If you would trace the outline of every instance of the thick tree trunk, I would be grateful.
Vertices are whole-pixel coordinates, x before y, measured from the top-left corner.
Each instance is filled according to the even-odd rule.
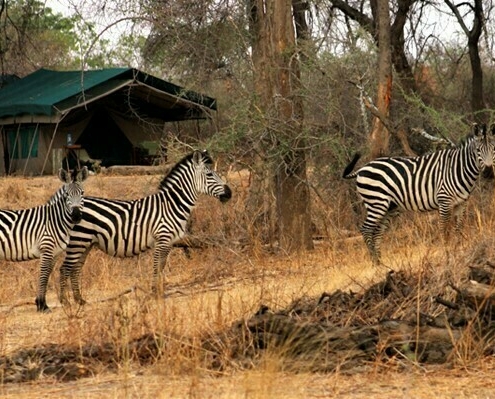
[[[395,101],[400,107],[401,103],[405,113],[403,117],[402,136],[398,138],[403,145],[406,153],[411,150],[408,146],[405,126],[407,126],[407,113],[406,96],[412,94],[422,95],[418,91],[412,69],[405,52],[404,28],[412,7],[417,0],[396,0],[395,20],[391,24],[388,5],[380,0],[370,0],[371,18],[363,12],[363,3],[356,3],[349,0],[331,0],[332,4],[347,16],[355,21],[372,36],[380,52],[380,60],[379,85],[377,93],[377,105],[381,117],[381,121],[375,118],[370,136],[370,148],[372,157],[388,154],[390,132],[382,122],[388,121],[392,86],[392,65],[397,75],[399,84],[403,89],[406,95],[400,95]],[[428,98],[423,98],[424,103],[428,104]],[[388,11],[383,10],[386,5]],[[388,63],[392,64],[389,70]],[[387,44],[389,49],[385,48]]]
[[[264,243],[273,244],[276,233],[276,214],[273,172],[271,167],[269,154],[267,150],[274,145],[269,134],[262,134],[268,131],[268,112],[264,111],[270,109],[273,89],[273,81],[270,74],[271,68],[271,48],[270,44],[272,32],[271,26],[267,18],[264,0],[248,0],[248,13],[252,45],[253,79],[255,95],[252,106],[252,131],[259,135],[263,135],[263,139],[253,140],[253,161],[252,168],[253,170],[249,198],[247,202],[246,216],[248,217],[248,229],[253,240],[258,240]]]
[[[483,9],[482,0],[475,0],[474,15],[475,15],[472,29],[468,37],[468,43],[469,55],[472,72],[472,111],[474,116],[474,120],[479,123],[487,123],[489,118],[489,114],[484,115],[485,107],[483,93],[483,74],[479,50],[479,42],[482,31],[483,23]]]
[[[401,86],[409,93],[417,93],[417,88],[413,73],[405,52],[404,27],[411,9],[414,4],[417,0],[398,0],[395,15],[395,19],[391,25],[389,16],[389,28],[391,32],[392,62],[394,68],[397,73]],[[362,10],[363,3],[357,3],[347,0],[331,0],[332,5],[356,22],[372,36],[377,46],[379,42],[378,13],[378,0],[370,0],[370,6],[373,18],[368,17]],[[422,99],[426,101],[429,99]]]
[[[395,14],[395,18],[391,26],[391,37],[390,35],[392,53],[391,56],[393,66],[397,74],[400,85],[404,89],[407,94],[417,93],[416,83],[412,69],[405,52],[404,27],[408,19],[409,12],[411,8],[416,0],[399,0],[397,4],[397,9]],[[429,101],[426,97],[423,101]]]
[[[273,22],[274,32],[272,45],[274,52],[273,57],[276,66],[274,70],[275,80],[273,96],[276,116],[273,127],[280,142],[277,155],[278,159],[276,167],[276,191],[279,234],[279,244],[281,249],[289,253],[312,248],[310,204],[309,191],[306,175],[306,164],[305,141],[302,134],[303,110],[302,98],[298,92],[300,88],[300,74],[299,57],[297,52],[291,4],[284,0],[273,0]]]
[[[483,75],[480,57],[478,47],[478,43],[472,43],[472,45],[470,40],[468,44],[469,50],[470,60],[472,71],[472,111],[476,122],[481,123],[488,122],[482,117],[482,112],[485,108],[483,96]]]
[[[388,0],[376,0],[377,9],[378,29],[379,36],[378,39],[379,52],[378,71],[378,85],[376,103],[379,113],[388,119],[390,106],[392,86],[392,74],[390,36],[390,21]],[[387,128],[379,118],[375,117],[370,135],[370,149],[372,158],[388,155],[390,134]]]
[[[280,248],[288,253],[312,248],[310,202],[309,188],[306,182],[306,153],[302,127],[303,117],[303,103],[299,94],[300,82],[299,56],[297,52],[291,3],[284,0],[252,0],[250,11],[253,36],[253,60],[255,80],[255,89],[259,100],[257,109],[261,110],[260,120],[266,131],[266,137],[271,137],[262,142],[259,150],[265,157],[265,176],[272,176],[273,189],[265,194],[265,198],[272,198],[270,192],[274,194],[276,199],[275,204]]]

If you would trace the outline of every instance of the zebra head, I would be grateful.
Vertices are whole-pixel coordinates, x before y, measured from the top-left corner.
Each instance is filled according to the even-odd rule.
[[[487,128],[485,124],[477,125],[479,124],[474,124],[473,129],[474,137],[475,137],[478,156],[478,159],[482,168],[486,167],[491,169],[495,164],[495,124],[492,124],[490,128],[490,133],[487,132]]]
[[[69,213],[72,223],[76,224],[80,222],[82,218],[83,199],[84,191],[82,183],[87,177],[89,173],[87,167],[85,166],[79,170],[68,171],[64,169],[59,169],[59,178],[64,183],[63,192],[63,198],[65,209]]]
[[[232,193],[228,185],[226,185],[217,173],[213,169],[213,163],[212,159],[206,150],[202,151],[195,150],[192,156],[192,165],[196,175],[197,187],[198,192],[218,198],[222,202],[226,202],[231,199]]]

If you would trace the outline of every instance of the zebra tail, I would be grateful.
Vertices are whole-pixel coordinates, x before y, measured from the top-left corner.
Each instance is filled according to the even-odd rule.
[[[353,158],[351,162],[347,165],[343,173],[342,177],[345,179],[351,179],[356,177],[357,175],[357,173],[351,173],[361,156],[361,154],[360,153],[356,153]]]

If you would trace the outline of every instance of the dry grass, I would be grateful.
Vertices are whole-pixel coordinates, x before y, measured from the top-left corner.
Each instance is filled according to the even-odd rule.
[[[34,302],[39,262],[14,263],[1,261],[0,276],[0,348],[2,356],[14,354],[21,349],[48,344],[75,348],[110,343],[121,350],[116,358],[92,371],[93,376],[69,382],[61,382],[49,377],[30,383],[0,385],[0,395],[22,397],[134,397],[251,398],[392,397],[438,398],[490,397],[493,391],[492,377],[495,365],[492,358],[452,369],[412,366],[406,373],[388,365],[371,365],[364,371],[325,374],[285,373],[280,370],[277,358],[268,356],[255,368],[215,372],[205,369],[196,341],[203,333],[224,330],[238,320],[251,315],[263,304],[273,308],[281,308],[303,296],[315,296],[338,289],[359,291],[384,274],[372,268],[360,236],[344,233],[339,228],[354,224],[345,203],[330,211],[321,202],[314,207],[328,239],[319,243],[314,251],[301,257],[286,257],[229,244],[242,228],[237,216],[243,212],[245,176],[237,175],[230,182],[235,196],[230,203],[223,205],[210,198],[203,198],[195,211],[193,232],[210,235],[217,245],[203,250],[193,250],[189,258],[179,249],[173,250],[166,278],[166,299],[157,300],[150,297],[151,258],[149,253],[133,259],[113,259],[97,251],[90,253],[83,272],[83,294],[90,303],[82,309],[61,307],[57,298],[58,270],[54,272],[50,282],[47,300],[53,312],[47,315],[36,313]],[[385,263],[395,269],[416,269],[429,263],[453,267],[458,253],[467,250],[494,230],[495,224],[491,187],[476,192],[470,203],[465,238],[445,249],[439,246],[436,215],[402,216],[387,234],[383,248]],[[47,200],[60,184],[55,177],[33,179],[7,178],[0,181],[0,203],[3,208],[19,208],[37,205]],[[154,191],[161,176],[91,176],[86,184],[86,194],[114,198],[136,198]],[[126,351],[126,342],[148,333],[166,334],[171,337],[161,358],[145,366],[135,362]]]

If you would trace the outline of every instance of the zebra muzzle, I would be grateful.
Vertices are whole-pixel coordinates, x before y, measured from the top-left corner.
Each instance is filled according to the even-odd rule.
[[[224,185],[224,193],[223,193],[218,197],[219,199],[222,203],[226,202],[231,199],[232,195],[231,189],[226,185]]]
[[[76,224],[80,222],[82,218],[82,213],[81,208],[77,207],[73,207],[75,208],[72,208],[71,218],[72,222]]]

